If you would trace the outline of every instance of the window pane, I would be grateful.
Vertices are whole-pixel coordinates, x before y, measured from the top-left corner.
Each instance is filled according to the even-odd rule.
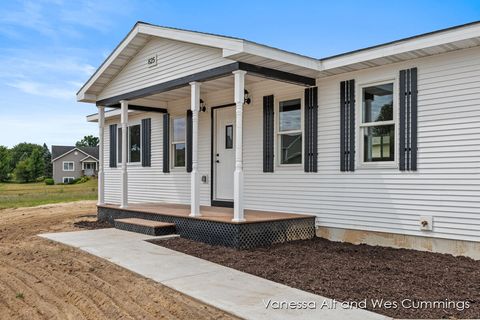
[[[186,122],[185,118],[175,118],[173,121],[173,142],[185,141],[185,130]]]
[[[134,125],[136,126],[131,126],[129,131],[130,135],[129,142],[130,140],[129,152],[129,156],[130,162],[140,162],[140,152],[141,148],[140,137],[140,125]]]
[[[280,102],[279,112],[279,130],[282,131],[301,130],[301,99],[297,99],[288,101]]]
[[[394,161],[394,125],[387,125],[385,126],[379,126],[369,127],[364,129],[364,162],[385,161]]]
[[[295,133],[293,134],[284,134],[280,135],[281,160],[281,164],[301,164],[302,160],[302,133]]]
[[[393,82],[388,84],[379,85],[366,88],[363,89],[363,123],[369,122],[386,121],[393,120]]]
[[[233,147],[233,125],[228,125],[226,126],[225,139],[225,148],[228,149],[232,149]]]
[[[174,166],[177,167],[184,167],[185,165],[185,145],[184,143],[180,143],[178,144],[174,144]]]

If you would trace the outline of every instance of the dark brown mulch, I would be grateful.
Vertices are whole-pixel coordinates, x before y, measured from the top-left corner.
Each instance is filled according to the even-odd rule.
[[[104,221],[90,221],[86,220],[88,221],[80,221],[74,222],[74,226],[80,228],[89,230],[102,229],[107,228],[111,228],[114,226],[108,222]]]
[[[480,318],[480,261],[475,261],[470,258],[402,249],[396,249],[364,245],[355,245],[330,241],[318,238],[310,240],[293,242],[249,250],[239,250],[217,246],[213,246],[180,238],[165,240],[158,240],[156,244],[293,287],[341,301],[367,301],[367,309],[396,318]],[[447,301],[451,304],[446,308],[406,308],[401,306],[404,299],[410,299],[416,301]],[[382,299],[397,302],[398,308],[373,307],[370,299]],[[462,304],[470,306],[462,310]]]

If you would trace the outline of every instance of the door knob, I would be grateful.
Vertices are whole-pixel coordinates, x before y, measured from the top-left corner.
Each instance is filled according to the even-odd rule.
[[[220,163],[220,161],[218,160],[216,160],[216,163]]]

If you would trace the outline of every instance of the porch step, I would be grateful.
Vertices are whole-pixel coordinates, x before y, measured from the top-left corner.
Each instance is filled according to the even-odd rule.
[[[148,235],[155,236],[174,234],[176,232],[174,223],[169,223],[156,221],[137,218],[124,218],[120,219],[115,219],[114,224],[115,228],[122,230],[140,233]]]

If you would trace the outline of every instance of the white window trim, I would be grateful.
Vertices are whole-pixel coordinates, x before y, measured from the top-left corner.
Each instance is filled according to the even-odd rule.
[[[186,169],[187,161],[186,156],[187,156],[186,152],[187,150],[185,149],[185,165],[183,166],[175,166],[175,144],[185,144],[185,148],[186,148],[187,129],[187,119],[186,115],[175,115],[177,116],[172,116],[170,120],[171,121],[170,126],[170,154],[171,164],[170,166],[172,170],[177,171],[183,171]],[[174,141],[174,120],[176,119],[180,119],[182,118],[186,119],[185,120],[185,140],[181,141]]]
[[[87,163],[94,164],[94,166],[93,170],[97,170],[97,166],[96,161],[85,161],[83,162],[82,163],[82,170],[86,170],[85,167],[85,166]]]
[[[139,166],[142,162],[142,126],[140,121],[136,121],[129,124],[127,128],[127,136],[128,140],[127,149],[127,156],[128,162],[127,160],[127,165],[134,166]],[[135,126],[139,124],[140,130],[140,156],[139,161],[135,162],[131,162],[130,159],[131,140],[131,136],[130,133],[131,127]]]
[[[356,125],[355,123],[357,137],[356,140],[356,150],[359,150],[356,162],[356,167],[359,169],[383,169],[381,168],[390,169],[398,169],[399,139],[398,119],[399,117],[399,98],[398,94],[399,90],[398,83],[398,79],[395,75],[394,77],[385,78],[367,82],[359,83],[356,89],[356,101],[360,102],[357,107],[356,118]],[[377,122],[372,122],[363,124],[363,88],[378,85],[386,84],[389,83],[393,83],[393,120]],[[385,161],[365,162],[364,159],[363,132],[363,128],[367,128],[371,126],[384,125],[394,125],[394,161]]]
[[[132,121],[127,124],[127,166],[140,166],[142,162],[142,153],[141,149],[143,144],[142,141],[143,138],[141,132],[142,132],[142,128],[141,121]],[[136,125],[140,125],[140,161],[136,162],[130,162],[130,127],[131,127]],[[122,128],[120,123],[117,128],[117,146],[116,150],[117,154],[117,169],[121,169],[121,166],[118,166],[118,164],[121,164],[120,158],[121,156],[120,152],[120,148],[118,146],[118,142],[120,138],[120,136],[118,133],[119,129],[123,129]]]
[[[62,177],[62,183],[65,183],[63,184],[67,183],[69,182],[65,182],[65,179],[70,179],[75,180],[75,177]]]
[[[276,112],[274,128],[275,134],[274,152],[274,156],[277,160],[275,161],[277,168],[303,168],[304,160],[304,99],[298,96],[291,96],[287,97],[281,97],[281,99],[274,99],[275,107],[275,114]],[[283,134],[296,133],[301,132],[302,142],[302,150],[301,163],[297,164],[281,164],[281,145],[280,136]],[[301,116],[301,128],[298,130],[280,131],[280,103],[286,101],[297,100],[299,99],[301,108],[300,110]]]
[[[75,162],[73,161],[63,161],[62,164],[62,171],[65,172],[70,172],[75,171]],[[65,170],[65,164],[68,163],[72,163],[72,170]]]

